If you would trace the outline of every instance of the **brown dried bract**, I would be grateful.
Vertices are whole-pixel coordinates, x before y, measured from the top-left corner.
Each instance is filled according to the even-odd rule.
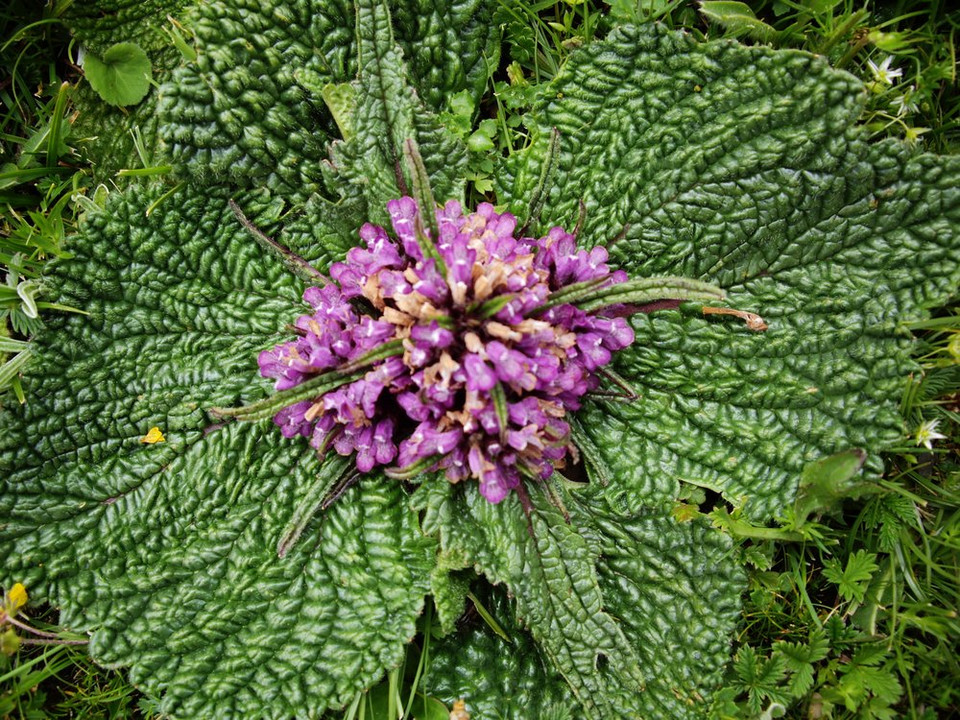
[[[728,308],[705,306],[701,309],[704,315],[709,315],[713,314],[734,316],[744,320],[748,329],[759,332],[768,330],[768,325],[760,315],[750,312]]]

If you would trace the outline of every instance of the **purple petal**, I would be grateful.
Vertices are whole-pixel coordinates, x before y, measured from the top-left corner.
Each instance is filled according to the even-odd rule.
[[[415,223],[419,221],[419,212],[415,202],[412,198],[405,196],[398,199],[389,201],[387,207],[395,234],[400,239],[405,253],[416,261],[424,260],[416,237]]]
[[[497,377],[495,373],[484,361],[480,356],[474,353],[468,353],[464,360],[463,367],[463,371],[465,375],[467,389],[475,391],[489,391],[497,384]]]
[[[313,403],[309,401],[303,401],[283,408],[274,416],[273,421],[280,429],[284,437],[291,438],[297,435],[310,436],[312,429],[312,422],[305,419],[304,414],[309,410]]]

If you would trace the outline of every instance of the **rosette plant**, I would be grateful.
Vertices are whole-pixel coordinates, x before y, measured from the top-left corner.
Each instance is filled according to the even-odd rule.
[[[867,480],[883,471],[878,452],[903,434],[896,406],[910,368],[906,323],[954,291],[957,279],[960,163],[895,142],[868,143],[854,125],[865,93],[859,82],[810,54],[695,40],[657,27],[622,27],[577,51],[533,104],[530,146],[502,159],[495,173],[497,207],[464,207],[465,148],[441,121],[452,95],[481,96],[499,55],[493,1],[96,2],[73,10],[73,32],[94,51],[131,38],[148,49],[161,86],[131,111],[109,110],[81,97],[104,173],[132,162],[122,129],[133,124],[174,174],[129,181],[86,215],[82,232],[46,280],[64,302],[88,313],[54,318],[35,340],[25,406],[4,408],[0,435],[0,543],[5,587],[17,581],[62,609],[62,624],[91,634],[90,651],[101,663],[120,667],[172,717],[317,717],[344,706],[398,665],[429,601],[443,630],[422,687],[448,704],[462,697],[473,718],[540,717],[553,705],[580,717],[703,718],[728,661],[744,578],[729,533],[673,511],[686,487],[703,488],[757,526],[799,511],[806,468],[853,456]],[[470,588],[481,589],[513,645],[462,617]],[[184,57],[157,39],[171,11],[193,35]],[[470,251],[487,256],[468,277],[451,266]]]

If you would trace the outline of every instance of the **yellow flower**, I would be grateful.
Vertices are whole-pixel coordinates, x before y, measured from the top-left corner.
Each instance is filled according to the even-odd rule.
[[[24,585],[20,583],[16,583],[8,592],[5,601],[5,609],[8,615],[13,615],[28,602],[28,595]]]
[[[165,441],[164,435],[158,427],[152,427],[145,436],[140,439],[140,443],[153,444],[163,442]]]

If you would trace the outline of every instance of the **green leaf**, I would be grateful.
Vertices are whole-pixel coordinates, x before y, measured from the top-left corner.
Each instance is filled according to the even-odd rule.
[[[90,651],[100,663],[130,666],[130,679],[150,694],[163,696],[161,711],[177,718],[221,716],[287,718],[342,705],[401,661],[423,605],[435,549],[424,537],[399,485],[373,476],[347,492],[322,516],[305,525],[298,543],[281,560],[276,549],[298,509],[309,502],[320,464],[307,444],[281,439],[271,422],[218,426],[206,411],[212,406],[241,404],[264,397],[268,384],[257,377],[256,352],[275,343],[284,325],[300,314],[301,283],[252,240],[236,219],[221,191],[182,189],[147,217],[144,212],[165,187],[113,194],[102,212],[87,216],[85,233],[72,244],[76,258],[59,264],[56,279],[60,295],[87,308],[91,315],[55,317],[33,344],[39,360],[25,383],[31,401],[24,407],[4,408],[0,429],[0,557],[4,557],[1,585],[16,577],[36,596],[62,608],[62,624],[92,632]],[[259,192],[241,198],[253,217],[268,206]],[[146,445],[139,440],[153,425],[161,428],[166,441]]]
[[[713,692],[721,686],[725,666],[729,663],[731,635],[740,617],[740,596],[745,584],[730,538],[701,522],[678,523],[667,512],[647,508],[634,514],[623,515],[584,499],[570,504],[571,520],[598,554],[597,571],[607,611],[621,622],[622,629],[638,656],[646,679],[643,693],[625,698],[623,707],[641,717],[697,720],[704,716]],[[623,709],[611,717],[624,717]]]
[[[506,584],[517,601],[517,613],[557,669],[562,673],[589,717],[606,716],[624,694],[637,692],[643,681],[638,660],[614,619],[603,611],[603,601],[593,566],[593,557],[582,538],[564,520],[562,515],[546,501],[538,489],[531,497],[535,509],[526,517],[515,494],[495,506],[483,498],[475,484],[454,486],[442,479],[423,485],[424,531],[439,536],[444,551],[461,551],[493,584]],[[602,655],[609,664],[611,678],[602,677],[595,671]]]
[[[438,699],[431,697],[427,697],[418,693],[410,707],[410,711],[414,720],[449,720],[450,716],[450,712]]]
[[[894,552],[897,545],[901,540],[901,535],[906,528],[915,527],[918,521],[917,507],[912,499],[892,492],[872,499],[867,505],[864,512],[863,521],[865,528],[878,530],[879,541],[878,548],[884,552]]]
[[[500,4],[495,0],[391,0],[390,4],[397,41],[403,49],[420,97],[434,111],[445,110],[449,96],[462,91],[469,93],[476,105],[487,86],[489,79],[499,66],[501,47],[500,27],[494,20],[494,14]]]
[[[731,35],[736,36],[744,35],[760,41],[771,41],[776,35],[776,29],[758,19],[751,8],[744,3],[731,0],[701,0],[699,7],[700,13],[709,20],[718,23],[729,31]]]
[[[168,15],[177,16],[190,6],[196,4],[196,0],[89,0],[81,3],[72,3],[67,7],[63,17],[66,24],[77,39],[100,56],[111,46],[121,40],[132,42],[149,51],[158,49],[170,42],[158,29],[166,24]]]
[[[449,634],[454,630],[455,624],[462,615],[466,606],[467,596],[474,576],[472,572],[462,572],[471,566],[464,553],[455,551],[444,551],[440,550],[435,565],[431,573],[431,587],[442,634]]]
[[[853,654],[848,663],[840,665],[839,670],[841,676],[836,686],[825,688],[824,697],[835,702],[842,702],[850,712],[868,708],[872,711],[884,710],[897,701],[903,693],[903,689],[891,668],[893,661],[887,648],[880,644],[868,644],[862,646]],[[890,713],[875,714],[879,717],[891,717]]]
[[[699,523],[681,524],[658,512],[623,517],[576,497],[567,497],[572,525],[536,491],[529,523],[515,497],[495,506],[484,502],[475,489],[439,483],[421,488],[425,531],[439,533],[444,548],[462,548],[479,570],[495,583],[503,583],[517,601],[515,611],[494,604],[494,614],[514,640],[508,652],[496,641],[466,627],[441,643],[428,678],[428,691],[448,701],[464,696],[475,719],[541,717],[554,703],[574,708],[573,717],[617,718],[627,716],[702,718],[705,700],[720,682],[729,651],[729,633],[738,617],[742,574],[735,568],[729,539]],[[643,691],[631,690],[636,662],[643,674]],[[511,622],[514,611],[520,625],[529,628],[536,646]],[[565,680],[573,694],[565,701],[560,680]]]
[[[90,0],[69,4],[63,21],[74,36],[90,52],[100,55],[118,41],[134,42],[146,52],[152,64],[154,79],[160,83],[167,79],[170,70],[181,62],[182,55],[161,29],[169,25],[168,16],[179,16],[194,4],[194,0]],[[146,98],[133,107],[122,109],[104,102],[85,82],[76,89],[73,99],[79,113],[73,127],[73,137],[84,138],[83,149],[92,162],[97,181],[111,180],[118,169],[143,167],[143,162],[136,148],[133,133],[139,133],[149,154],[158,155],[156,131],[159,123],[156,92],[148,92]],[[151,164],[158,159],[148,158]]]
[[[756,715],[767,702],[789,703],[790,697],[781,689],[786,673],[786,664],[782,656],[775,654],[769,658],[759,657],[755,649],[745,644],[737,653],[733,665],[737,678],[736,685],[737,689],[747,694],[747,707],[751,714]]]
[[[635,343],[618,355],[614,369],[633,384],[640,398],[629,401],[594,400],[578,416],[613,482],[607,495],[623,509],[674,501],[681,481],[720,492],[754,518],[771,517],[793,501],[804,465],[853,447],[866,450],[865,477],[879,474],[879,452],[903,436],[898,405],[911,364],[910,341],[901,324],[924,316],[925,307],[945,300],[960,279],[960,159],[930,156],[895,142],[868,144],[852,126],[864,94],[860,82],[806,53],[743,47],[729,41],[697,43],[691,37],[651,27],[621,29],[575,54],[528,114],[536,138],[529,149],[509,157],[499,173],[500,193],[521,214],[535,190],[554,127],[561,133],[557,170],[544,207],[544,225],[575,226],[582,200],[587,210],[580,238],[586,243],[610,243],[611,260],[634,277],[674,275],[701,279],[723,288],[732,307],[760,314],[770,329],[754,333],[735,318],[703,317],[698,306],[634,316]]]
[[[124,42],[109,47],[100,58],[89,51],[85,56],[83,62],[84,74],[93,89],[109,104],[120,106],[134,105],[143,100],[149,90],[152,70],[150,61],[143,49],[134,43]]]
[[[856,700],[861,700],[868,691],[885,704],[889,705],[895,703],[902,694],[902,688],[894,671],[868,666],[854,666],[845,674],[839,685],[839,691]]]
[[[332,163],[326,182],[349,201],[361,197],[366,201],[371,221],[387,221],[385,206],[388,200],[410,193],[415,180],[402,175],[405,145],[412,139],[420,149],[433,192],[437,197],[446,199],[461,197],[464,183],[462,175],[466,162],[466,151],[459,139],[440,124],[438,117],[427,109],[412,90],[409,74],[403,59],[403,53],[393,35],[390,10],[384,0],[357,0],[358,78],[355,135],[348,140],[335,143],[331,149]]]
[[[344,140],[348,140],[353,136],[356,110],[356,89],[351,83],[344,83],[338,84],[328,83],[322,87],[321,94],[326,104],[333,116],[341,136]]]
[[[838,453],[808,464],[804,467],[794,504],[792,522],[796,528],[803,525],[812,511],[829,509],[856,487],[857,483],[854,479],[861,469],[866,458],[866,453],[858,448]]]
[[[396,37],[387,23],[369,24],[370,1],[355,3],[351,0],[271,0],[250,5],[232,0],[197,3],[182,20],[196,35],[197,60],[178,69],[162,87],[160,112],[163,118],[159,132],[175,165],[194,179],[203,182],[224,176],[237,185],[266,187],[290,198],[305,199],[314,191],[335,195],[341,188],[324,185],[321,167],[329,161],[327,145],[341,133],[323,98],[322,87],[352,82],[364,64],[377,59],[391,79],[383,86],[392,88],[391,104],[403,100],[418,111],[422,104],[415,96],[418,89],[431,110],[443,110],[447,93],[468,89],[478,98],[497,62],[499,44],[497,27],[488,22],[495,0],[437,0],[426,5],[414,0],[396,0],[389,4],[397,17]],[[377,55],[358,62],[358,19],[364,33],[383,33]],[[354,122],[383,119],[375,97],[360,95]],[[368,139],[357,152],[375,151]],[[412,59],[409,78],[402,56]],[[416,136],[423,148],[430,146],[422,137]]]
[[[798,698],[808,693],[813,686],[814,680],[814,663],[826,658],[829,650],[829,644],[822,630],[818,630],[812,633],[808,643],[793,643],[781,641],[774,644],[774,652],[783,658],[787,668],[791,673],[788,688],[790,695],[794,698]]]
[[[505,590],[494,589],[485,596],[485,605],[506,630],[513,642],[509,644],[491,632],[483,621],[477,618],[431,646],[431,662],[423,681],[426,690],[450,705],[457,699],[464,699],[472,720],[523,720],[527,718],[546,718],[554,708],[566,707],[576,711],[580,709],[563,680],[540,653],[532,637],[515,619],[516,610],[507,597]]]
[[[198,4],[183,21],[196,35],[197,60],[178,68],[161,88],[159,136],[165,141],[172,163],[194,180],[205,183],[222,176],[242,187],[255,185],[304,199],[323,188],[319,164],[327,159],[327,145],[338,131],[318,92],[310,93],[310,87],[349,81],[355,72],[353,0],[270,0],[249,5],[229,0]],[[307,84],[297,79],[308,74],[315,79]]]
[[[827,580],[837,585],[841,595],[846,601],[854,600],[862,602],[868,585],[874,573],[880,568],[876,563],[877,556],[863,548],[848,556],[846,565],[842,569],[838,559],[830,558],[824,564],[823,573]]]

